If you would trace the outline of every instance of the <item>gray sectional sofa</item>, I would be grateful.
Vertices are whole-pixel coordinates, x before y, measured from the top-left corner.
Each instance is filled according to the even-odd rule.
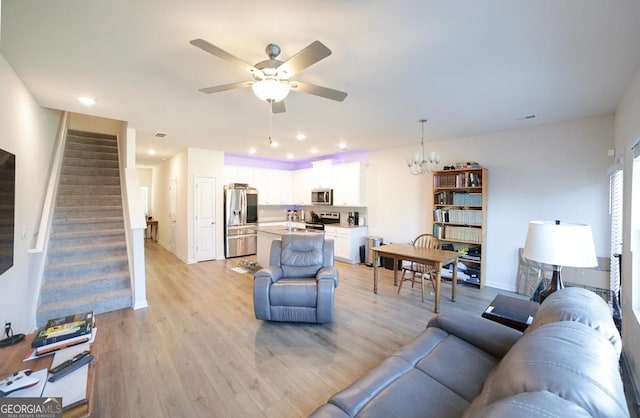
[[[621,340],[606,303],[594,293],[578,288],[565,288],[547,298],[524,334],[483,318],[454,311],[446,311],[431,320],[423,333],[374,369],[335,395],[313,413],[313,418],[332,417],[438,417],[493,418],[522,417],[629,417],[619,370]]]

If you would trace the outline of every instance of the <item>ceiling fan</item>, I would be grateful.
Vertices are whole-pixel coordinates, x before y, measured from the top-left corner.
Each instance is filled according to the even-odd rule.
[[[271,104],[272,113],[281,113],[286,111],[284,100],[290,90],[302,92],[337,101],[343,101],[348,93],[309,83],[291,80],[291,77],[330,55],[332,51],[319,41],[315,41],[284,62],[276,59],[280,52],[280,46],[273,44],[266,45],[265,51],[269,58],[254,65],[249,64],[229,53],[202,39],[194,39],[189,42],[195,46],[222,59],[240,66],[252,75],[253,80],[244,81],[198,89],[204,93],[209,94],[239,88],[243,88],[251,86],[254,93],[259,98]]]

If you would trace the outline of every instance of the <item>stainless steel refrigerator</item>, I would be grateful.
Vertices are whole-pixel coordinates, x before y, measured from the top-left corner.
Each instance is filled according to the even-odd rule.
[[[255,188],[251,188],[246,184],[233,183],[225,187],[224,194],[225,242],[225,257],[229,258],[256,254],[257,244],[257,233],[256,229],[258,220],[258,192]]]

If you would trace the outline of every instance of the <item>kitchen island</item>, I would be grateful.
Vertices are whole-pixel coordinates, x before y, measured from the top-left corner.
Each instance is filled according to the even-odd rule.
[[[260,226],[256,228],[257,232],[257,251],[256,256],[258,264],[264,267],[269,266],[270,250],[272,241],[280,239],[283,235],[296,234],[324,234],[324,232],[316,230],[300,228],[293,228],[289,229],[285,226],[279,225],[274,225],[270,226]]]

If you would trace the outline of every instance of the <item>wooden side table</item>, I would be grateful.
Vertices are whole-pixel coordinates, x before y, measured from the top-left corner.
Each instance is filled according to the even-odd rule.
[[[157,241],[158,229],[158,221],[156,220],[148,220],[146,221],[147,227],[147,234],[146,234],[149,239],[153,239],[156,243]]]
[[[0,378],[19,370],[30,369],[35,372],[44,369],[49,369],[53,360],[54,355],[50,355],[25,362],[23,360],[27,356],[31,349],[31,343],[36,333],[33,333],[28,335],[20,342],[12,346],[0,348]],[[90,417],[94,412],[96,398],[95,393],[97,369],[97,346],[95,342],[91,345],[90,352],[94,355],[94,359],[89,365],[86,392],[86,400],[70,405],[63,410],[63,417],[70,418]]]
[[[540,305],[536,302],[503,295],[497,295],[488,307],[483,311],[482,317],[505,325],[520,331],[524,331],[531,323]]]

